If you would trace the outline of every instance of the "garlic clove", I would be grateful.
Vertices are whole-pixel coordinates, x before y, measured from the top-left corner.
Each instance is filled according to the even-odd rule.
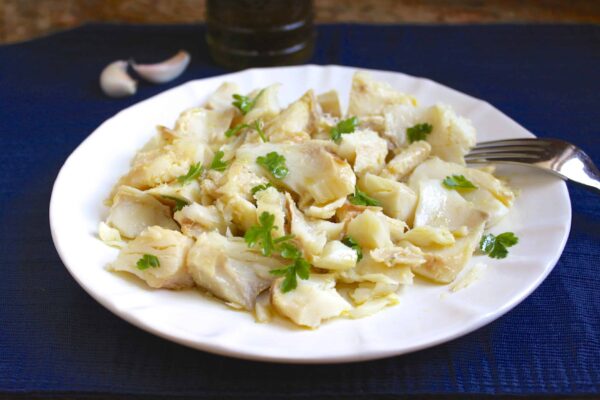
[[[131,60],[131,66],[141,77],[150,82],[155,83],[163,83],[168,82],[176,78],[183,73],[183,72],[187,67],[190,61],[190,55],[187,51],[180,50],[177,54],[169,59],[159,63],[153,64],[137,64]]]
[[[135,94],[137,89],[137,82],[127,74],[127,70],[128,62],[121,60],[112,63],[105,67],[100,76],[100,85],[103,92],[110,97],[123,97]]]

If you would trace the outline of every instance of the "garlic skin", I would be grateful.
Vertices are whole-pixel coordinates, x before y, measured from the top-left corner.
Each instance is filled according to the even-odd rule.
[[[178,53],[169,59],[159,63],[151,64],[137,64],[131,60],[131,65],[135,72],[147,81],[158,84],[159,83],[166,83],[180,76],[189,64],[191,58],[188,52],[181,50]]]
[[[105,67],[100,76],[100,85],[102,90],[107,96],[114,97],[123,97],[135,94],[137,89],[137,82],[128,75],[126,70],[127,70],[128,63],[122,60],[118,60]]]

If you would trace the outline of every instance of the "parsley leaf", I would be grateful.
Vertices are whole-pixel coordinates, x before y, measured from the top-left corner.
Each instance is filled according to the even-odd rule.
[[[417,124],[412,127],[406,129],[407,137],[410,144],[416,141],[425,140],[427,135],[431,133],[433,128],[432,124],[425,123]]]
[[[453,176],[448,176],[444,179],[442,183],[446,188],[455,190],[462,189],[468,189],[466,190],[474,189],[478,189],[475,185],[462,175],[451,175]]]
[[[357,262],[361,260],[363,257],[362,249],[354,239],[350,236],[347,236],[342,239],[342,243],[348,247],[352,248],[356,252],[357,256]]]
[[[283,243],[280,247],[280,255],[284,258],[293,260],[293,263],[283,268],[271,270],[270,273],[276,276],[286,276],[281,286],[281,290],[285,293],[295,289],[297,286],[297,276],[304,280],[308,279],[310,274],[310,265],[307,260],[302,257],[302,252],[297,247],[290,243]]]
[[[251,194],[254,195],[260,191],[265,190],[270,187],[274,187],[273,186],[270,182],[265,184],[260,184],[256,186],[254,186],[251,190]]]
[[[270,152],[265,156],[261,156],[257,157],[256,162],[260,165],[269,170],[275,178],[281,179],[285,178],[288,174],[288,169],[285,163],[286,161],[285,157],[281,155],[276,152]]]
[[[248,128],[251,127],[247,124],[239,124],[234,127],[229,129],[225,132],[225,136],[228,137],[236,136],[240,131],[242,129]]]
[[[268,141],[262,128],[263,128],[263,124],[261,120],[256,120],[251,127],[255,129],[263,142],[268,142]]]
[[[234,102],[233,100],[232,105],[236,107],[241,111],[243,115],[246,115],[254,106],[259,97],[263,94],[264,90],[263,88],[252,100],[248,96],[244,96],[239,94],[233,94]]]
[[[278,249],[282,257],[288,259],[295,259],[301,257],[302,255],[300,251],[297,247],[290,243],[282,243],[279,247]]]
[[[178,211],[182,209],[184,207],[190,204],[187,200],[172,196],[164,195],[162,195],[163,198],[174,201],[175,202],[174,211]]]
[[[281,243],[285,241],[293,239],[296,236],[292,234],[288,235],[285,235],[278,238],[274,239],[274,243],[276,244]]]
[[[227,137],[237,136],[242,129],[252,129],[256,130],[259,136],[263,142],[269,142],[265,135],[263,129],[263,122],[260,120],[256,120],[250,124],[239,124],[232,128],[228,129],[225,133],[226,138]]]
[[[224,155],[224,151],[217,151],[217,153],[215,153],[214,157],[210,166],[210,170],[211,169],[218,171],[223,171],[227,168],[228,164],[227,162],[221,160]]]
[[[285,276],[281,289],[284,293],[297,288],[297,275],[302,279],[308,279],[310,272],[310,264],[303,257],[301,250],[287,240],[294,239],[294,235],[288,235],[282,236],[276,239],[272,238],[272,230],[275,229],[274,222],[275,216],[267,212],[263,212],[259,218],[259,225],[254,225],[248,230],[244,236],[245,241],[249,247],[253,247],[258,243],[262,248],[262,254],[269,257],[274,251],[278,251],[281,257],[288,260],[292,260],[292,264],[278,269],[274,269],[269,272],[276,276]]]
[[[349,134],[354,132],[359,122],[357,117],[354,117],[338,122],[336,126],[331,128],[330,135],[331,139],[338,144],[342,138],[342,134]]]
[[[253,247],[257,244],[262,247],[261,251],[264,256],[270,256],[274,249],[274,244],[272,236],[272,230],[275,229],[274,222],[275,216],[265,211],[259,217],[259,225],[254,225],[247,230],[244,236],[245,241],[249,247]]]
[[[379,206],[380,202],[377,200],[369,196],[355,187],[355,192],[354,194],[349,196],[349,200],[351,204],[357,205],[372,206]]]
[[[492,258],[500,259],[505,258],[508,254],[507,248],[516,245],[518,242],[518,237],[511,232],[506,232],[496,236],[490,233],[482,237],[480,243],[480,250],[487,255]]]
[[[160,264],[159,260],[156,256],[148,254],[144,254],[142,258],[141,258],[137,261],[136,265],[139,270],[145,270],[149,268],[156,268],[160,266]]]
[[[198,163],[191,165],[187,173],[187,174],[177,177],[177,180],[180,184],[184,185],[189,183],[196,179],[202,174],[203,170],[202,164],[199,161]]]

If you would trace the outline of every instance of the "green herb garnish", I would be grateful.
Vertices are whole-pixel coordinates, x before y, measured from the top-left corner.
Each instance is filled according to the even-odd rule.
[[[289,235],[285,235],[278,238],[274,239],[274,243],[277,244],[290,240],[296,237],[292,234]]]
[[[331,128],[330,135],[331,139],[337,143],[341,142],[342,134],[349,134],[354,132],[359,122],[357,117],[353,117],[348,119],[338,122],[336,126]]]
[[[264,190],[265,190],[270,187],[274,187],[273,186],[269,181],[269,183],[263,184],[258,185],[253,187],[251,190],[251,194],[254,195],[258,192]]]
[[[308,261],[302,257],[302,252],[297,247],[290,243],[283,243],[279,248],[281,256],[286,259],[293,260],[292,264],[282,268],[270,270],[270,273],[276,276],[286,276],[282,283],[281,288],[282,292],[285,293],[295,289],[297,286],[297,276],[304,280],[308,279],[310,274],[310,265]]]
[[[296,275],[303,279],[308,279],[310,270],[310,264],[303,258],[302,253],[297,247],[288,241],[294,238],[294,235],[285,235],[273,240],[272,231],[277,228],[274,225],[275,216],[267,212],[263,212],[259,218],[259,224],[250,227],[244,236],[247,245],[252,248],[257,244],[261,246],[261,251],[264,256],[271,256],[276,250],[281,257],[289,260],[293,260],[293,263],[283,268],[271,270],[270,273],[277,276],[285,276],[281,288],[284,293],[297,288],[297,280]]]
[[[444,179],[442,183],[446,188],[455,190],[462,189],[469,190],[478,188],[475,185],[462,175],[451,175],[453,176],[448,176]]]
[[[240,131],[242,129],[248,128],[251,127],[247,124],[239,124],[234,127],[229,129],[225,132],[225,136],[228,137],[236,136]]]
[[[356,253],[357,255],[357,262],[361,260],[363,257],[362,249],[361,248],[358,244],[352,237],[348,236],[347,236],[342,239],[342,243],[348,247],[352,248]]]
[[[202,164],[199,162],[190,166],[188,171],[187,174],[177,177],[177,181],[181,184],[183,185],[187,184],[196,179],[202,174],[203,169]]]
[[[232,128],[228,129],[225,133],[226,138],[227,137],[237,136],[242,129],[255,129],[263,142],[268,142],[268,141],[262,128],[262,120],[257,120],[249,124],[239,124]]]
[[[210,169],[222,172],[223,171],[227,168],[228,164],[227,162],[221,160],[224,155],[224,151],[217,151],[214,156],[212,162],[210,166]]]
[[[270,152],[265,156],[261,156],[257,157],[256,162],[260,165],[269,170],[274,177],[278,179],[284,179],[288,174],[288,169],[285,163],[286,161],[285,157],[281,155],[276,152]]]
[[[262,128],[262,121],[260,120],[256,120],[252,125],[252,126],[257,132],[259,136],[263,142],[268,142],[268,141]]]
[[[431,133],[433,128],[432,124],[425,123],[417,124],[412,127],[406,129],[407,137],[410,144],[416,141],[425,140],[427,135]]]
[[[156,256],[148,254],[144,254],[142,258],[141,258],[137,261],[136,265],[139,270],[145,270],[149,268],[156,268],[160,267],[160,263],[158,258]]]
[[[252,100],[248,96],[244,96],[239,94],[233,94],[234,102],[233,100],[232,105],[236,107],[241,111],[243,115],[246,115],[255,105],[259,97],[263,94],[264,90],[263,88]]]
[[[358,189],[358,187],[355,187],[355,192],[354,194],[349,196],[349,200],[351,204],[357,205],[370,206],[379,206],[380,202],[377,200],[369,196],[363,192]]]
[[[162,195],[163,198],[174,201],[175,202],[174,211],[178,211],[182,209],[184,207],[190,204],[187,200],[172,196],[164,195]]]
[[[489,256],[489,257],[499,259],[505,258],[507,256],[508,252],[507,248],[516,245],[518,242],[518,237],[511,232],[506,232],[496,236],[492,234],[487,234],[482,237],[479,245],[481,251]]]
[[[249,228],[244,235],[244,239],[247,244],[251,248],[258,244],[261,247],[261,251],[264,256],[269,256],[272,254],[274,247],[274,242],[272,236],[272,230],[277,229],[274,225],[275,216],[265,211],[259,217],[259,225],[255,225]]]

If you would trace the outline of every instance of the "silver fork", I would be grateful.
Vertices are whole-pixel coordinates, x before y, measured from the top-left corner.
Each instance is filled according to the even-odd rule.
[[[600,194],[600,172],[586,153],[575,145],[561,140],[553,139],[525,138],[527,139],[515,139],[491,141],[479,143],[465,157],[466,163],[504,163],[528,165],[550,172],[564,179],[578,183]]]

